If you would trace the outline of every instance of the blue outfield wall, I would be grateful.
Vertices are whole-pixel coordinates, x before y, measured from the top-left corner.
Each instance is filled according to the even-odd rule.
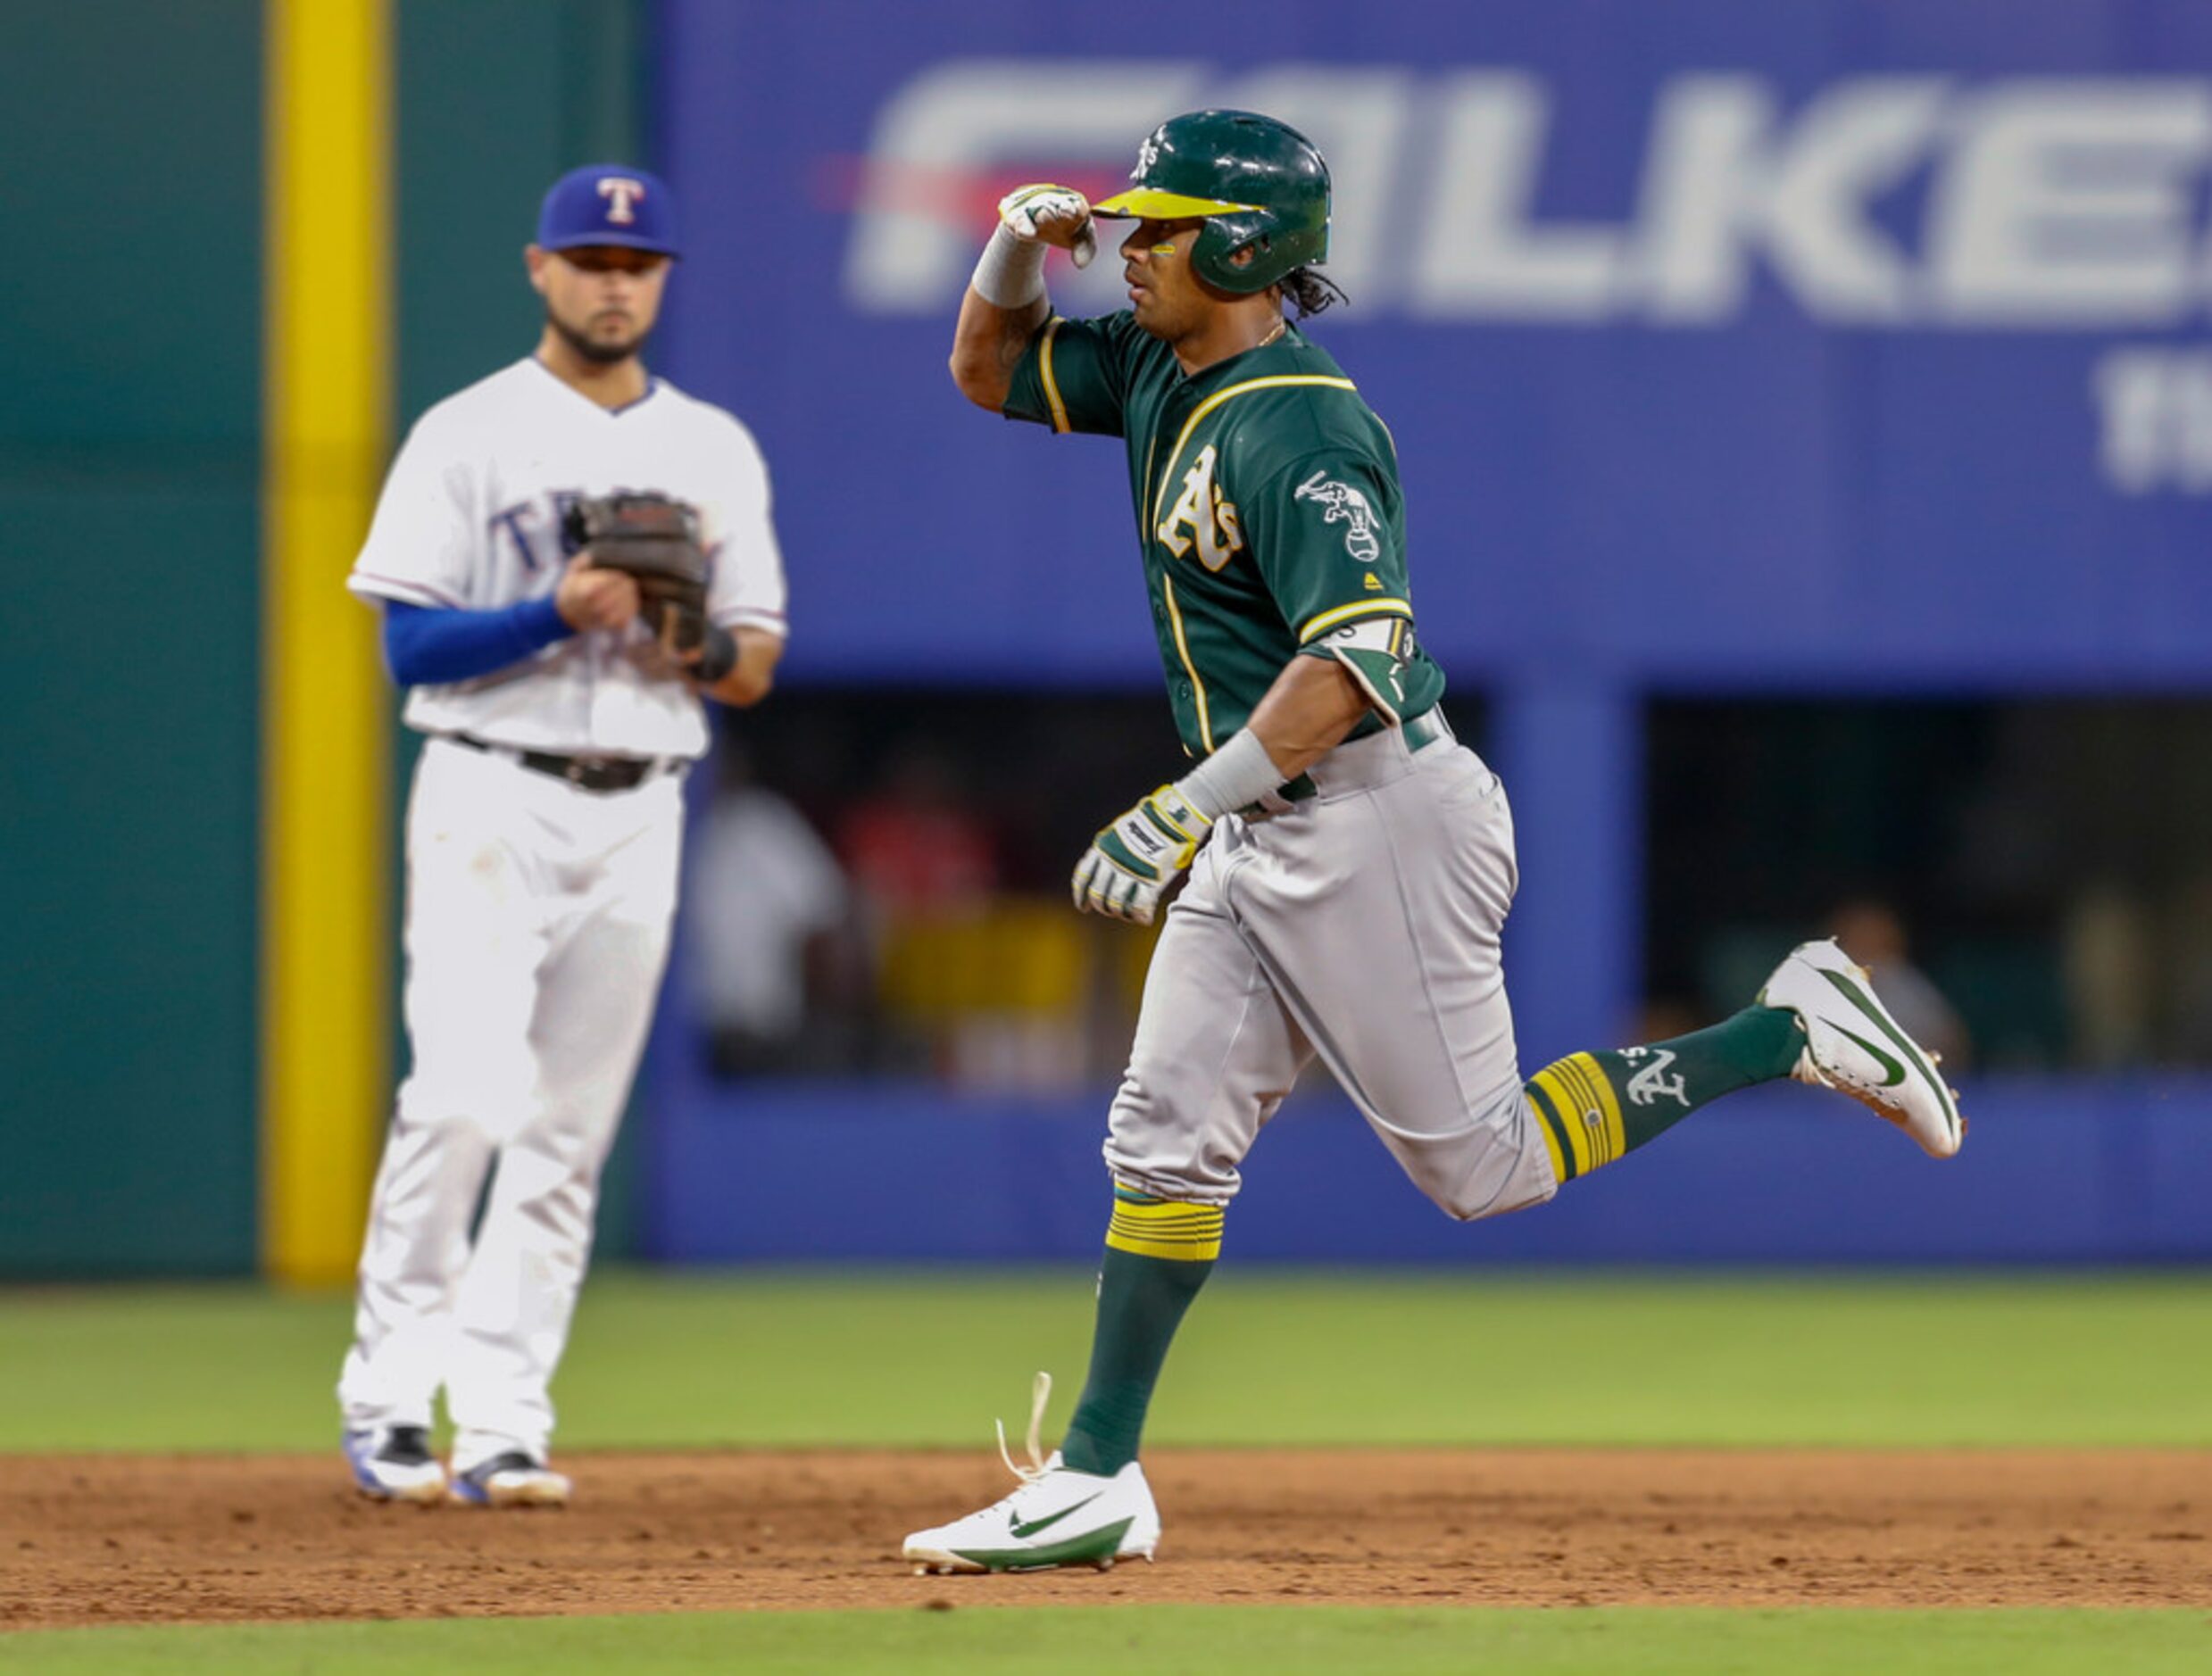
[[[1964,1090],[1973,1130],[1958,1159],[1938,1165],[1842,1098],[1785,1084],[1736,1095],[1536,1209],[1473,1224],[1454,1224],[1413,1189],[1351,1107],[1331,1091],[1290,1103],[1255,1149],[1227,1227],[1232,1258],[1308,1263],[2118,1263],[2212,1261],[2212,1077],[2126,1082],[1983,1080]],[[690,1085],[679,1068],[659,1085],[644,1184],[647,1254],[665,1261],[1082,1261],[1096,1257],[1108,1208],[1101,1144],[1107,1094],[983,1101],[918,1087],[786,1082]]]
[[[2211,411],[2212,4],[2180,0],[1405,0],[1348,19],[1340,0],[989,1],[898,8],[862,0],[658,0],[655,156],[684,205],[686,236],[655,352],[674,379],[751,423],[772,468],[792,587],[786,683],[1155,688],[1161,676],[1118,445],[994,421],[971,410],[944,373],[952,319],[1002,192],[1037,178],[1105,194],[1125,181],[1142,135],[1173,112],[1216,104],[1270,111],[1309,132],[1333,162],[1332,274],[1351,298],[1311,326],[1393,430],[1408,501],[1409,566],[1421,638],[1460,693],[1484,693],[1528,871],[1507,942],[1523,1045],[1534,1063],[1573,1043],[1626,1039],[1638,995],[1640,703],[1653,693],[2204,693],[2212,689]],[[1048,265],[1054,305],[1077,316],[1124,304],[1110,253],[1085,272]],[[1143,788],[1101,788],[1100,818]]]
[[[1390,425],[1400,447],[1420,634],[1459,692],[1485,694],[1527,872],[1506,944],[1526,1063],[1625,1033],[1638,983],[1640,704],[1651,694],[2212,691],[2212,429],[2200,422],[2212,398],[2212,4],[2181,0],[1408,0],[1348,20],[1333,0],[968,1],[960,7],[657,0],[656,156],[686,208],[686,245],[655,353],[675,380],[749,422],[773,469],[793,596],[788,683],[1148,688],[1160,679],[1117,445],[995,422],[968,409],[944,373],[952,319],[1000,194],[1031,178],[1113,190],[1154,122],[1205,104],[1268,109],[1310,132],[1336,173],[1331,271],[1353,300],[1312,326]],[[1333,1096],[1287,1110],[1259,1149],[1228,1237],[1239,1256],[1310,1260],[2144,1260],[2212,1257],[2212,1081],[1980,1085],[1967,1151],[1942,1167],[1835,1099],[1790,1087],[1738,1099],[1538,1211],[1461,1229],[1429,1207]],[[1087,1258],[1103,1224],[1104,1096],[972,1103],[922,1090],[696,1082],[678,982],[657,1046],[643,1216],[651,1249],[669,1258]],[[1081,276],[1052,261],[1054,303],[1077,316],[1121,305],[1110,255]],[[1100,789],[1104,817],[1139,787]]]
[[[1399,0],[1351,20],[1338,0],[987,1],[896,8],[862,0],[660,0],[657,156],[685,207],[686,248],[655,353],[678,382],[736,410],[761,437],[790,550],[793,679],[1148,685],[1160,676],[1118,444],[993,421],[970,410],[944,373],[952,324],[1001,193],[1027,179],[1114,190],[1155,122],[1203,104],[1264,109],[1307,129],[1332,161],[1335,189],[1329,269],[1351,298],[1312,328],[1393,430],[1407,494],[1410,571],[1424,643],[1457,679],[1506,687],[1568,673],[1637,688],[1905,691],[2204,690],[2212,679],[2212,568],[2202,562],[2212,442],[2193,417],[2212,385],[2206,256],[2212,161],[2212,5],[2177,0]],[[1063,313],[1102,314],[1126,305],[1110,251],[1081,275],[1055,259],[1048,278]]]

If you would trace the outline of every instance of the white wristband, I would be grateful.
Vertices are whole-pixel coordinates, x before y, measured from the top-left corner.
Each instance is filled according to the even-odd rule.
[[[971,277],[971,287],[985,301],[1004,311],[1018,311],[1045,295],[1044,271],[1047,245],[1040,240],[1021,238],[1002,222],[985,245]]]
[[[1282,786],[1285,778],[1255,734],[1243,728],[1177,784],[1175,790],[1196,810],[1210,820],[1252,804]]]

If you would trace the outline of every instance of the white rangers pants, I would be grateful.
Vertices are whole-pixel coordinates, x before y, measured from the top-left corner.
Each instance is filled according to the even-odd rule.
[[[1174,1200],[1225,1204],[1240,1188],[1239,1166],[1309,1060],[1318,1053],[1414,1182],[1452,1217],[1473,1220],[1544,1201],[1558,1191],[1553,1169],[1523,1091],[1500,957],[1500,934],[1518,882],[1510,813],[1499,778],[1434,715],[1335,749],[1310,771],[1318,793],[1266,821],[1220,818],[1170,912],[1149,970],[1130,1065],[1112,1108],[1105,1158],[1116,1180]]]
[[[337,1389],[347,1427],[427,1423],[441,1382],[455,1424],[457,1469],[515,1447],[543,1458],[554,1422],[547,1386],[561,1355],[591,1244],[597,1184],[645,1038],[663,968],[676,900],[683,809],[680,776],[663,772],[633,791],[594,793],[500,757],[433,739],[422,751],[409,811],[405,1015],[412,1055],[377,1179],[362,1260],[354,1339]],[[469,1233],[488,1173],[493,1181],[473,1245]]]

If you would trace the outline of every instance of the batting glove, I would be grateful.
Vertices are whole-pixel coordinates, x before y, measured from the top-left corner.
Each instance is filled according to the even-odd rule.
[[[1018,238],[1027,242],[1061,243],[1052,236],[1048,224],[1073,221],[1077,225],[1065,245],[1077,269],[1085,268],[1096,254],[1097,242],[1088,201],[1079,191],[1052,184],[1034,184],[1018,187],[1001,200],[998,209],[1002,223]]]
[[[1163,785],[1097,834],[1072,877],[1072,895],[1077,909],[1107,915],[1143,925],[1152,923],[1161,896],[1188,867],[1212,823],[1190,805],[1174,785]]]

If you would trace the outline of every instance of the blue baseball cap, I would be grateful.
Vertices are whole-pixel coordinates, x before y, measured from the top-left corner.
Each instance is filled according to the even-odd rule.
[[[616,163],[590,164],[564,174],[546,193],[541,208],[536,243],[550,252],[590,245],[625,246],[678,257],[673,196],[660,178],[644,170]]]

